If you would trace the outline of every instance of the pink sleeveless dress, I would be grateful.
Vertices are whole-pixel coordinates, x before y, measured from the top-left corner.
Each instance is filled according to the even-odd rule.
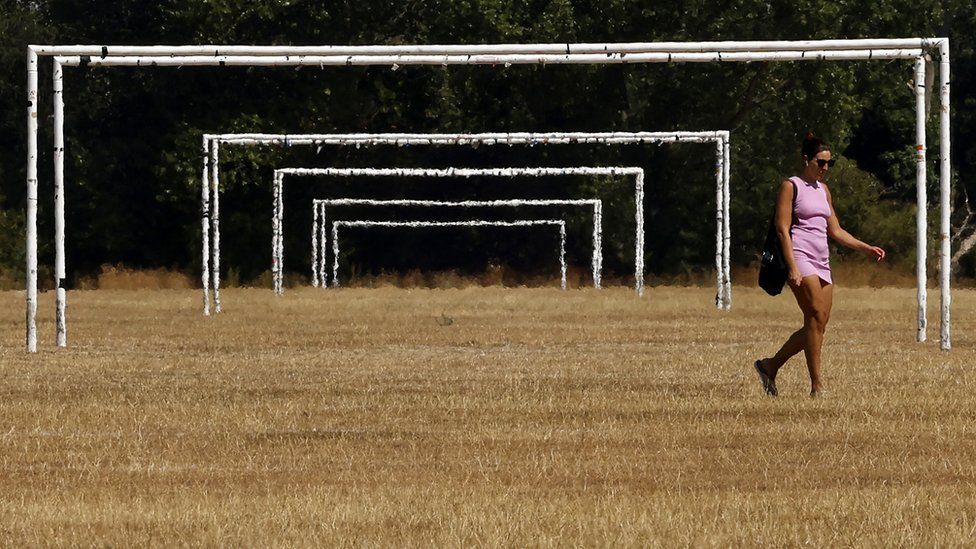
[[[832,284],[827,236],[827,222],[831,213],[824,186],[821,182],[809,183],[797,176],[790,178],[797,190],[794,212],[796,221],[792,228],[793,255],[801,276],[816,275],[827,284]]]

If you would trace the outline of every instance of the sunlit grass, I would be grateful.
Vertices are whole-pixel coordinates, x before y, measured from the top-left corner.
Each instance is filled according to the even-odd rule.
[[[976,388],[973,309],[976,291],[954,293],[954,351],[938,351],[937,296],[933,293],[928,344],[914,343],[914,290],[838,289],[825,346],[826,399],[811,400],[800,356],[782,372],[779,399],[764,398],[750,362],[772,352],[800,321],[791,298],[737,287],[732,312],[715,311],[712,288],[650,288],[642,300],[627,289],[589,290],[470,288],[455,290],[352,289],[339,290],[291,289],[280,299],[267,290],[225,290],[225,314],[205,319],[198,290],[70,292],[69,350],[53,350],[53,294],[41,295],[40,354],[23,353],[23,296],[17,292],[0,293],[0,537],[5,544],[166,545],[182,544],[593,545],[968,545],[976,542]]]

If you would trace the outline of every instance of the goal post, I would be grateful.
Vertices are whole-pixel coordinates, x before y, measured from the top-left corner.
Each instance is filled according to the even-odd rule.
[[[397,199],[382,200],[341,198],[337,199],[313,199],[312,251],[312,287],[327,287],[326,278],[327,254],[326,208],[330,207],[345,206],[395,206],[451,208],[493,208],[531,206],[588,206],[592,208],[593,221],[591,267],[594,288],[601,289],[602,255],[602,201],[598,199],[527,199],[450,201]],[[280,247],[277,265],[282,265]]]
[[[412,228],[435,227],[516,227],[553,226],[557,228],[560,240],[559,246],[560,286],[562,290],[567,290],[565,253],[566,233],[566,221],[549,219],[539,220],[530,220],[499,221],[485,220],[447,221],[387,221],[353,220],[334,221],[332,225],[333,271],[333,287],[339,287],[338,273],[340,248],[339,243],[339,227],[397,227]]]

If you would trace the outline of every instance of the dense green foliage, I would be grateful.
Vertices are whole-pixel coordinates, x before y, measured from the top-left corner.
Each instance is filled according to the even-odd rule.
[[[846,158],[832,188],[839,217],[850,231],[891,249],[894,264],[907,268],[914,263],[914,101],[910,61],[636,65],[599,67],[569,66],[345,68],[341,69],[247,68],[65,69],[69,280],[88,274],[104,263],[199,270],[200,135],[205,132],[506,131],[625,131],[728,129],[732,131],[733,260],[740,265],[754,261],[778,182],[797,168],[799,135],[812,128]],[[976,191],[970,174],[976,159],[973,86],[976,9],[969,1],[898,0],[814,2],[638,0],[418,0],[392,3],[368,0],[327,2],[266,0],[232,1],[81,2],[77,0],[0,0],[0,129],[0,273],[22,273],[25,159],[25,52],[27,43],[152,44],[357,44],[789,39],[948,36],[953,40],[954,168],[960,186]],[[707,269],[713,264],[714,214],[713,155],[703,145],[607,147],[603,146],[440,148],[225,148],[222,156],[224,262],[246,280],[266,271],[270,255],[271,169],[284,166],[493,166],[638,165],[647,168],[648,269],[661,275]],[[546,182],[406,182],[395,180],[292,184],[286,194],[286,255],[290,269],[307,273],[311,198],[348,196],[425,197],[601,196],[606,202],[607,269],[626,275],[632,260],[633,205],[628,181],[569,180]],[[518,237],[500,229],[453,233],[351,232],[348,245],[358,269],[459,267],[475,273],[494,261],[541,272],[551,269],[552,236],[544,230]],[[40,262],[51,264],[50,62],[41,62]],[[937,206],[938,116],[929,118],[930,205]],[[587,215],[572,214],[578,219],[570,239],[575,263],[588,263]],[[380,213],[349,210],[343,216],[372,217]],[[382,217],[412,218],[417,212],[390,212]]]

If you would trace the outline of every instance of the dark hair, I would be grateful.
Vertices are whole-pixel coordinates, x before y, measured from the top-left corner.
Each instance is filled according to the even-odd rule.
[[[802,142],[801,149],[803,157],[809,160],[814,159],[819,152],[831,150],[829,144],[814,136],[813,132],[807,132],[807,133]]]

